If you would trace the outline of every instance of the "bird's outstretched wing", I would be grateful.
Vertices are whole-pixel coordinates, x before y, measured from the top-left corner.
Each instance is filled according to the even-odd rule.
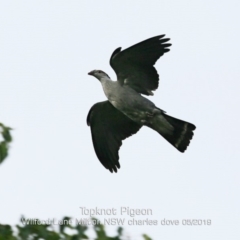
[[[87,123],[91,128],[92,139],[95,151],[98,158],[105,168],[109,169],[112,173],[113,171],[117,172],[117,168],[120,168],[118,151],[121,145],[123,140],[135,133],[140,129],[142,125],[138,124],[127,117],[122,113],[112,106],[109,101],[103,101],[105,102],[100,102],[93,105],[88,114],[87,119]]]
[[[122,85],[127,85],[134,89],[138,92],[147,95],[153,95],[152,90],[157,90],[159,81],[159,76],[156,70],[153,66],[156,62],[162,55],[170,50],[168,47],[172,44],[166,43],[171,39],[163,37],[166,35],[160,35],[155,37],[148,39],[130,47],[122,51],[121,52],[121,48],[117,48],[113,53],[110,59],[110,64],[116,73],[118,81],[120,81]]]

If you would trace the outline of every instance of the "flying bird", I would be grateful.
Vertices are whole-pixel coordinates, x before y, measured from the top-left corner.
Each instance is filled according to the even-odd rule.
[[[184,152],[187,148],[193,136],[193,131],[196,127],[191,123],[171,117],[149,100],[141,95],[153,95],[153,91],[158,88],[159,80],[159,76],[154,66],[157,60],[167,52],[170,51],[169,37],[164,39],[165,35],[159,35],[141,42],[122,51],[120,47],[113,52],[110,58],[110,64],[117,76],[117,81],[113,81],[106,73],[100,70],[94,70],[88,73],[98,79],[108,100],[94,104],[89,111],[87,118],[87,123],[91,130],[92,140],[96,154],[103,166],[111,172],[116,172],[120,168],[118,152],[123,140],[138,132],[142,126],[146,126],[156,131],[179,151]]]

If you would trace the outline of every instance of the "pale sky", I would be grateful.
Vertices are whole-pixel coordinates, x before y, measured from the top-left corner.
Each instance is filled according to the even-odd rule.
[[[50,218],[60,219],[64,216],[76,218],[86,218],[79,207],[107,209],[112,208],[116,209],[117,215],[106,215],[96,216],[102,221],[107,218],[126,219],[123,226],[128,236],[135,240],[142,239],[141,234],[145,233],[154,239],[175,240],[213,240],[238,240],[240,236],[240,193],[240,154],[239,139],[240,67],[239,1],[174,1],[170,0],[166,1],[82,1],[29,1],[0,1],[0,82],[0,122],[15,129],[11,132],[14,138],[10,151],[10,155],[0,167],[0,223],[17,224],[22,213],[28,218],[37,218],[44,220]],[[87,113],[93,104],[106,99],[99,81],[86,74],[91,70],[100,69],[108,73],[115,80],[115,74],[109,64],[110,55],[118,47],[126,48],[141,41],[159,34],[164,34],[171,39],[172,46],[170,52],[166,54],[157,62],[156,67],[161,78],[159,88],[153,97],[149,97],[155,104],[170,115],[194,123],[197,128],[193,139],[188,149],[184,154],[180,153],[158,134],[149,128],[143,128],[135,135],[124,141],[120,151],[121,170],[116,174],[112,174],[101,165],[95,154],[92,143],[90,129],[86,124]],[[128,207],[132,209],[152,209],[152,215],[134,216],[138,221],[147,219],[159,221],[156,226],[131,226],[128,221],[133,218],[120,213],[121,207]],[[182,221],[186,219],[211,220],[211,226],[183,226]],[[164,219],[180,221],[179,226],[163,226],[160,222]],[[109,234],[115,234],[116,226],[105,225]]]

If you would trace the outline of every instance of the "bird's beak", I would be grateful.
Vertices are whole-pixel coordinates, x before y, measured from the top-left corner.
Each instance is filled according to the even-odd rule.
[[[89,72],[88,75],[92,75],[93,77],[94,70],[93,70]]]

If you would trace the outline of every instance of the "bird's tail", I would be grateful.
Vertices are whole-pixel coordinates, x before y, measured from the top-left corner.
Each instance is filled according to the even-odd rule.
[[[152,117],[151,122],[148,122],[146,125],[156,131],[162,136],[171,144],[181,152],[184,152],[187,148],[193,136],[193,131],[196,127],[192,124],[172,117],[162,112],[161,114],[157,114]]]

